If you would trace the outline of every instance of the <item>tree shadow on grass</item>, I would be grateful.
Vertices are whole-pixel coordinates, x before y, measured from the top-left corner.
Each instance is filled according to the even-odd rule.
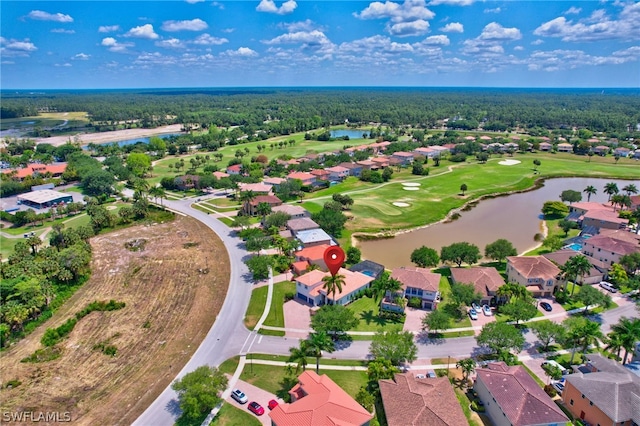
[[[176,420],[175,425],[178,426],[198,426],[202,424],[206,418],[209,413],[208,411],[198,417],[192,418],[193,417],[188,417],[183,414],[177,419]]]
[[[373,310],[367,310],[369,311],[364,311],[360,313],[360,319],[366,323],[369,326],[372,322],[373,323],[378,326],[383,326],[387,324],[387,319],[382,318],[376,314],[375,314]]]
[[[279,382],[280,388],[276,391],[276,395],[280,398],[286,402],[290,402],[290,396],[289,392],[298,382],[297,376],[295,375],[285,375],[281,381]]]

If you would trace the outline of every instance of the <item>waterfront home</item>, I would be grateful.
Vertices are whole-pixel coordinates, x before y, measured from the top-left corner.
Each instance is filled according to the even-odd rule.
[[[481,294],[480,305],[489,305],[493,304],[496,294],[497,289],[505,283],[499,272],[493,267],[472,267],[468,268],[450,268],[452,284],[473,284],[476,292]]]
[[[23,168],[13,169],[4,169],[1,173],[8,175],[14,179],[21,181],[28,176],[59,177],[67,170],[67,163],[53,163],[51,164],[30,164]]]
[[[350,175],[350,169],[340,166],[335,166],[333,167],[329,167],[324,170],[330,175],[328,180],[340,182],[346,178]]]
[[[315,426],[328,425],[351,426],[368,426],[373,416],[326,375],[319,375],[311,370],[306,370],[298,378],[298,382],[289,392],[291,403],[281,402],[268,413],[272,426]]]
[[[632,234],[624,231],[616,232],[603,232],[584,241],[582,249],[582,253],[592,257],[610,266],[619,262],[622,256],[634,253],[640,252],[640,246]],[[627,233],[629,236],[622,236]]]
[[[256,212],[257,206],[261,203],[265,203],[269,205],[273,209],[274,207],[282,205],[282,201],[276,196],[272,195],[257,195],[253,200],[247,201],[243,204],[243,212],[248,215],[254,216],[258,213]]]
[[[435,310],[440,300],[439,286],[441,275],[424,268],[404,267],[392,269],[391,278],[398,280],[402,285],[403,294],[407,299],[416,298],[420,299],[422,309]]]
[[[372,149],[374,154],[377,155],[385,151],[387,148],[391,143],[392,142],[385,141],[369,144],[369,148],[371,148]]]
[[[362,166],[354,163],[348,162],[343,162],[338,165],[338,166],[346,168],[349,170],[349,175],[351,176],[358,177],[361,175],[363,168]]]
[[[427,378],[417,378],[411,373],[396,373],[392,379],[379,380],[378,384],[388,426],[467,426],[468,422],[457,399],[452,386],[447,377]]]
[[[628,426],[640,424],[640,377],[617,362],[604,357],[598,354],[586,354],[587,362],[584,368],[580,368],[573,374],[567,375],[565,379],[565,385],[562,395],[563,404],[574,416],[591,425],[619,425]]]
[[[282,212],[289,215],[291,219],[306,217],[310,217],[310,213],[302,207],[297,205],[285,204],[280,205],[272,207],[272,213],[277,212]]]
[[[323,287],[326,283],[322,279],[331,275],[330,273],[319,270],[312,270],[296,278],[296,297],[306,303],[316,306],[320,306],[326,304],[334,304],[345,305],[351,302],[354,296],[359,292],[369,288],[374,278],[359,272],[353,272],[343,268],[339,268],[338,275],[344,276],[344,283],[341,290],[337,288],[335,295],[326,291]]]
[[[296,237],[301,243],[303,247],[308,247],[312,246],[325,244],[336,245],[331,236],[322,229],[318,228],[314,229],[303,230],[296,233]]]
[[[622,229],[626,227],[628,223],[628,219],[623,219],[619,217],[619,213],[614,210],[613,206],[594,202],[577,202],[569,206],[570,213],[566,219],[574,220],[584,229],[591,227],[598,229],[604,228],[607,229]]]
[[[640,195],[634,195],[630,197],[631,203],[631,208],[630,206],[631,211],[633,211],[640,207]]]
[[[530,291],[532,292],[534,297],[549,297],[558,289],[562,283],[560,276],[561,272],[559,268],[549,260],[542,256],[509,256],[507,259],[507,278],[508,282],[514,282],[526,287]]]
[[[360,262],[351,266],[348,269],[353,272],[359,272],[377,279],[381,277],[385,269],[383,265],[377,263],[370,260],[364,260]]]
[[[558,152],[568,153],[572,153],[573,151],[573,145],[569,143],[560,143],[558,144],[557,144],[556,148]]]
[[[578,282],[588,284],[596,284],[604,280],[607,276],[610,265],[596,259],[590,256],[587,256],[577,251],[569,249],[563,249],[554,252],[542,254],[544,257],[551,261],[559,267],[561,267],[568,262],[570,258],[581,254],[586,257],[592,267],[589,272],[585,275],[576,279]]]
[[[303,186],[315,186],[317,179],[313,174],[305,172],[292,172],[287,175],[287,180],[291,181],[297,179],[301,181]]]
[[[295,237],[301,231],[317,229],[321,227],[316,223],[316,222],[309,218],[304,217],[300,218],[291,219],[287,222],[286,226],[293,234]]]
[[[408,152],[400,151],[399,151],[392,154],[391,158],[393,158],[400,161],[401,165],[410,165],[413,161],[413,154]]]
[[[322,244],[320,245],[306,247],[294,253],[297,262],[304,262],[305,266],[301,269],[293,272],[299,273],[304,272],[309,265],[315,265],[319,267],[322,271],[328,271],[327,266],[324,260],[324,254],[327,248],[332,246],[328,244]]]
[[[548,426],[565,425],[569,420],[565,414],[528,373],[523,366],[508,366],[502,361],[488,364],[486,368],[476,369],[476,378],[473,389],[484,404],[486,414],[495,426]]]

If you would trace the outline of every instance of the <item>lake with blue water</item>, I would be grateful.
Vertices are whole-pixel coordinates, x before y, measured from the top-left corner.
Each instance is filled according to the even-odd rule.
[[[110,142],[103,144],[99,144],[102,145],[116,144],[121,147],[129,145],[133,145],[137,143],[141,143],[148,144],[150,140],[150,137],[141,137],[139,138],[131,139],[114,142]],[[182,135],[182,133],[173,133],[171,134],[167,134],[155,135],[162,139],[170,138],[168,137]],[[86,144],[82,149],[89,149]]]
[[[364,134],[368,136],[368,131],[364,130],[356,130],[346,129],[344,130],[334,130],[330,132],[332,138],[341,138],[347,136],[351,139],[362,139]]]

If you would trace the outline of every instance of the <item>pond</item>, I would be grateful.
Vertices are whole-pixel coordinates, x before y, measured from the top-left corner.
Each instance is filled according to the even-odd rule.
[[[481,201],[469,211],[460,211],[460,219],[447,223],[439,223],[399,235],[394,238],[359,242],[358,246],[362,252],[362,257],[383,264],[387,268],[412,265],[410,261],[411,251],[423,245],[435,249],[439,254],[441,248],[456,242],[468,242],[477,245],[483,254],[486,245],[502,238],[510,240],[520,254],[534,248],[537,244],[534,240],[535,235],[542,232],[541,209],[545,201],[558,200],[562,191],[569,189],[580,191],[592,184],[599,192],[591,197],[591,201],[606,202],[608,197],[603,191],[605,183],[614,182],[621,188],[632,182],[613,179],[573,178],[547,179],[542,187],[536,190]],[[583,193],[583,202],[587,195]]]
[[[139,138],[131,139],[114,142],[108,142],[100,145],[116,144],[121,147],[129,145],[133,145],[137,143],[141,143],[148,144],[151,137],[141,137]],[[163,139],[168,138],[172,136],[178,136],[184,133],[171,133],[169,134],[162,134],[154,136]],[[86,145],[82,147],[85,151],[89,147]]]
[[[346,129],[344,130],[334,130],[330,132],[332,138],[341,138],[347,136],[351,139],[362,139],[365,134],[367,138],[369,133],[365,130],[356,130]]]

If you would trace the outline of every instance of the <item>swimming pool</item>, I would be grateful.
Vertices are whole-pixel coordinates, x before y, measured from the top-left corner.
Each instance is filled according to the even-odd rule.
[[[577,243],[573,243],[565,247],[567,248],[576,251],[581,251],[582,247],[582,244]]]

